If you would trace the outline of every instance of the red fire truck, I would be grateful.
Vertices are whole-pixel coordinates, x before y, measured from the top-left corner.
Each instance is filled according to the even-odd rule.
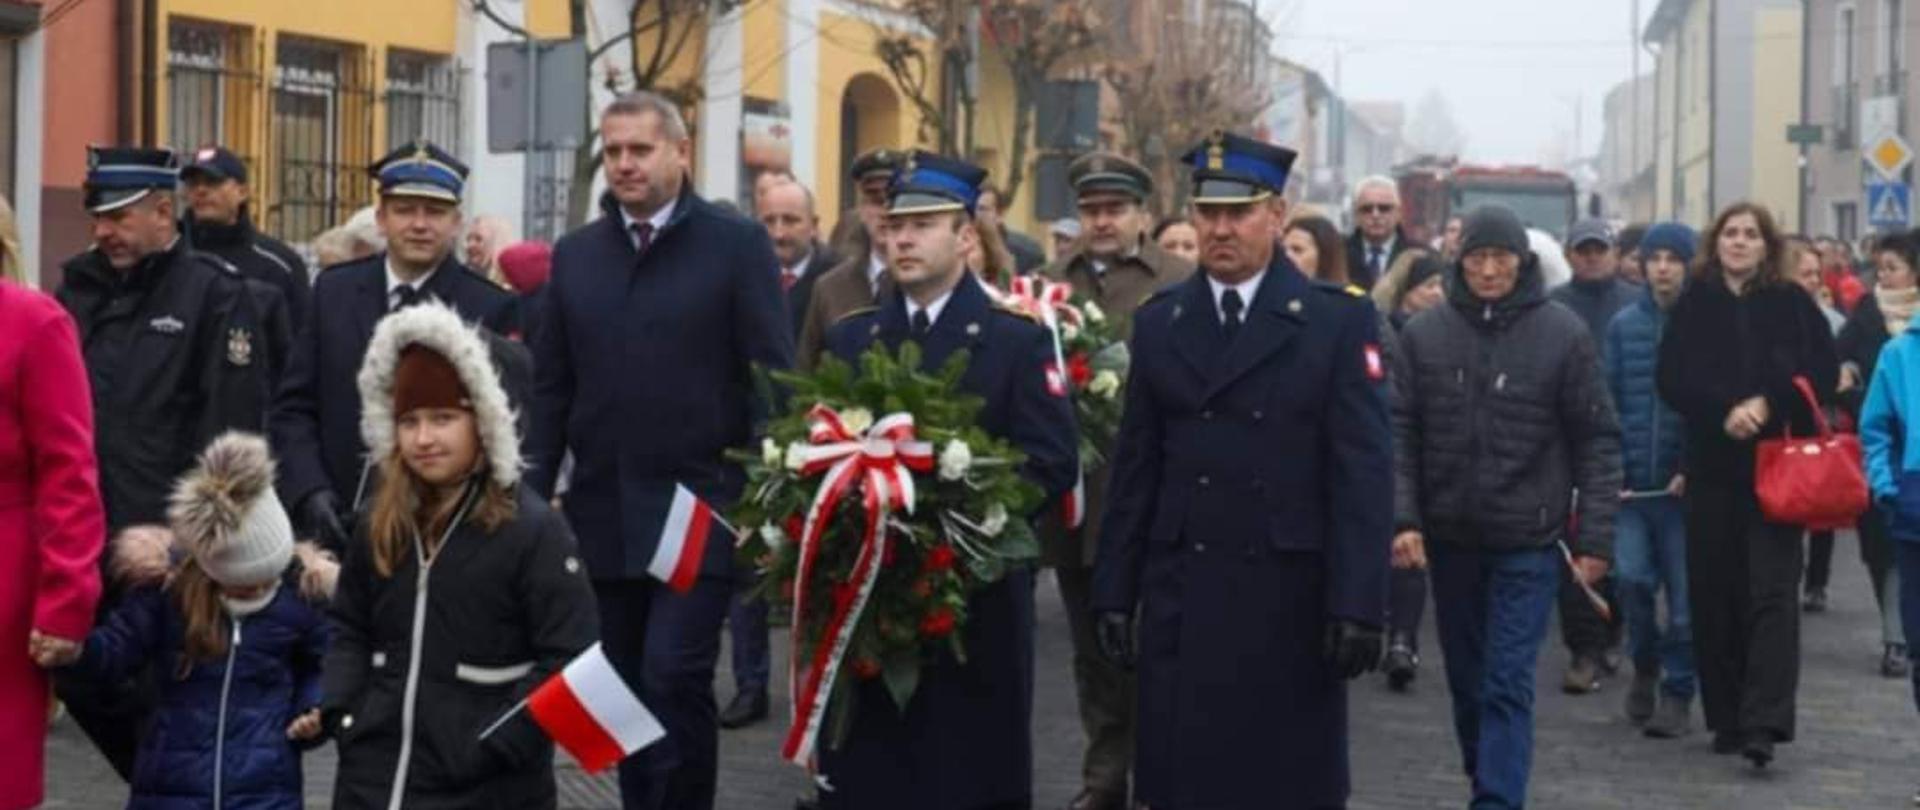
[[[1578,194],[1574,180],[1565,173],[1527,166],[1503,167],[1465,165],[1450,157],[1422,156],[1394,169],[1402,198],[1403,226],[1409,239],[1426,245],[1438,236],[1449,216],[1462,215],[1480,205],[1497,202],[1515,211],[1525,225],[1542,230],[1562,240],[1578,213]]]

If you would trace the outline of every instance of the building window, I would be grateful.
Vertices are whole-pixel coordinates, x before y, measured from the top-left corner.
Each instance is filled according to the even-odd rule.
[[[1859,114],[1854,55],[1856,24],[1856,9],[1850,4],[1837,7],[1834,29],[1831,125],[1834,131],[1834,148],[1841,150],[1852,149],[1855,145]]]
[[[220,27],[175,20],[169,26],[167,55],[169,143],[175,150],[188,151],[223,142],[224,98],[228,36]]]
[[[1849,244],[1853,243],[1859,236],[1857,207],[1856,202],[1834,202],[1835,234],[1837,238]]]
[[[275,192],[271,230],[283,239],[301,242],[342,221],[369,196],[364,172],[371,148],[371,95],[363,84],[367,71],[356,48],[284,36],[278,42],[273,75],[272,121]]]
[[[452,60],[445,57],[396,50],[389,52],[387,59],[387,145],[390,150],[419,139],[426,139],[455,155],[462,154],[461,129],[458,125],[460,113],[461,71]]]

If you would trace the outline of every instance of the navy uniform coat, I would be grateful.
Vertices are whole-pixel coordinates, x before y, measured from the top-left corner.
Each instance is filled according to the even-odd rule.
[[[303,329],[296,339],[275,398],[271,437],[280,466],[279,495],[291,512],[314,491],[333,491],[343,509],[353,506],[362,487],[365,450],[360,431],[361,407],[357,378],[376,324],[389,312],[385,252],[325,269],[315,280]],[[463,318],[497,332],[509,326],[514,296],[468,270],[450,254],[425,283],[423,291],[453,308]],[[503,380],[511,395],[516,389],[508,373]]]
[[[959,810],[1013,803],[1023,807],[1030,798],[1032,765],[1030,727],[1033,678],[1033,580],[1031,568],[1021,567],[970,597],[964,639],[969,661],[963,667],[945,654],[924,669],[916,692],[903,715],[879,679],[859,684],[854,722],[840,751],[830,750],[823,735],[819,771],[835,789],[822,794],[823,808],[887,810]],[[1047,330],[1022,317],[996,307],[970,273],[956,288],[923,343],[923,369],[935,371],[956,351],[967,350],[970,362],[960,387],[986,400],[976,419],[984,431],[1013,443],[1029,457],[1021,473],[1042,488],[1050,505],[1073,485],[1077,469],[1076,431],[1069,399],[1048,393],[1044,370],[1053,355]],[[896,291],[879,308],[849,315],[827,331],[827,351],[852,364],[875,341],[894,349],[908,338],[910,329],[903,296]]]
[[[1386,598],[1392,510],[1391,440],[1377,317],[1369,301],[1339,287],[1311,282],[1277,254],[1249,305],[1239,336],[1229,344],[1205,273],[1162,291],[1135,313],[1131,373],[1091,599],[1096,612],[1139,611],[1136,798],[1155,807],[1212,810],[1343,806],[1348,792],[1345,687],[1323,660],[1323,633],[1334,618],[1381,626]]]

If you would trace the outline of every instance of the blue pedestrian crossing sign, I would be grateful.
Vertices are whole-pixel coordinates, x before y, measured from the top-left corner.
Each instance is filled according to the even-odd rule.
[[[1891,182],[1870,182],[1866,185],[1868,217],[1870,225],[1877,229],[1905,229],[1911,225],[1911,188],[1907,183]]]

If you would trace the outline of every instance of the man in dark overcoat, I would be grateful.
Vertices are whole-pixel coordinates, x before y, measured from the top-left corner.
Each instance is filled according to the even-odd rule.
[[[1391,530],[1391,440],[1376,312],[1363,294],[1307,280],[1277,249],[1275,237],[1287,217],[1283,190],[1294,152],[1236,136],[1218,134],[1189,153],[1202,273],[1164,290],[1135,312],[1131,372],[1094,579],[1093,602],[1101,651],[1122,664],[1138,661],[1135,799],[1154,808],[1258,809],[1344,807],[1349,791],[1345,681],[1373,668],[1380,658]]]
[[[527,483],[543,496],[553,495],[561,459],[570,452],[574,462],[563,504],[596,590],[605,653],[667,730],[665,739],[620,762],[621,802],[629,809],[709,810],[714,806],[718,763],[717,707],[712,684],[725,614],[736,582],[732,543],[714,531],[690,589],[679,593],[647,574],[668,509],[649,494],[680,484],[717,510],[731,506],[745,484],[744,471],[724,456],[728,449],[748,446],[768,404],[755,396],[755,369],[787,369],[792,363],[792,337],[779,281],[780,267],[765,229],[694,194],[687,172],[692,146],[680,109],[656,93],[634,92],[615,99],[602,114],[600,134],[608,190],[600,217],[557,241],[534,348],[535,388]]]
[[[831,354],[851,364],[875,342],[892,349],[909,340],[922,347],[922,369],[934,372],[958,351],[970,359],[960,388],[985,400],[975,420],[986,432],[1010,442],[1028,457],[1020,472],[1043,490],[1049,505],[1072,486],[1077,471],[1075,427],[1066,390],[1047,381],[1054,350],[1045,328],[994,303],[982,283],[968,272],[963,257],[978,237],[972,217],[984,171],[959,161],[918,152],[893,183],[884,235],[894,287],[877,308],[851,314],[828,330],[826,344]],[[964,664],[943,652],[926,665],[911,701],[900,710],[879,679],[861,682],[855,688],[856,711],[842,747],[820,750],[821,807],[831,810],[998,810],[1030,807],[1032,790],[1033,580],[1031,565],[1021,564],[968,598]]]

